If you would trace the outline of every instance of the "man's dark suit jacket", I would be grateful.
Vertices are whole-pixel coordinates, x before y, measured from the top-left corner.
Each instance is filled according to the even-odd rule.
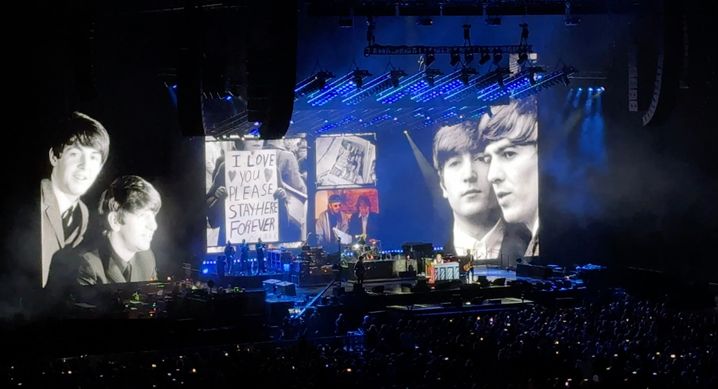
[[[119,260],[113,252],[108,239],[103,237],[94,248],[88,248],[86,251],[79,253],[80,259],[80,264],[77,278],[77,282],[81,285],[94,285],[116,283],[152,281],[157,279],[155,256],[151,250],[139,252],[130,260],[131,272],[129,280],[126,279],[117,261]]]
[[[377,238],[378,226],[378,214],[370,211],[369,216],[367,223],[367,237],[372,238]],[[362,233],[362,221],[360,216],[358,212],[352,214],[348,226],[348,230],[351,235],[358,235]]]
[[[525,226],[518,224],[507,224],[505,225],[504,236],[502,242],[498,260],[500,266],[508,266],[515,265],[516,258],[523,258],[527,248],[528,244],[531,239],[531,233]],[[453,232],[444,248],[444,253],[449,254],[456,255],[454,244]]]

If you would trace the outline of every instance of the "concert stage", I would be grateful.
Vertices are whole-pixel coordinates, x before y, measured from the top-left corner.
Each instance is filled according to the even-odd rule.
[[[181,346],[263,341],[282,338],[282,325],[288,320],[300,320],[317,314],[323,317],[336,317],[341,313],[349,323],[358,324],[365,315],[417,316],[456,315],[501,310],[513,310],[538,302],[545,304],[572,303],[585,292],[580,280],[557,277],[545,279],[518,276],[514,270],[494,268],[476,268],[472,283],[463,273],[458,279],[432,280],[424,275],[417,276],[400,268],[389,277],[366,279],[361,289],[353,279],[342,278],[342,273],[333,272],[326,282],[313,285],[296,284],[292,282],[292,272],[274,272],[257,275],[218,276],[210,274],[202,275],[199,279],[168,282],[114,284],[78,289],[72,299],[58,305],[56,311],[44,315],[54,318],[52,324],[22,327],[16,342],[14,337],[8,346],[24,350],[29,355],[39,350],[21,343],[21,339],[32,339],[48,355],[54,355],[160,348],[166,343]],[[98,325],[124,335],[123,328],[131,328],[133,334],[142,334],[138,341],[131,336],[118,336],[107,339],[98,336],[81,337],[82,333],[95,333],[91,329]],[[375,275],[385,275],[391,261],[377,261],[371,264],[380,268]],[[50,328],[56,326],[64,328],[66,336],[58,338]],[[71,344],[61,339],[75,339]]]

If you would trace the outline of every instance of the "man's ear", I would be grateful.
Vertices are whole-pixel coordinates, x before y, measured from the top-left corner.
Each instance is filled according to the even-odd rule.
[[[117,211],[112,211],[107,214],[107,220],[110,227],[113,231],[118,231],[120,228],[121,223],[119,219],[120,219],[119,214]]]
[[[56,166],[58,162],[58,158],[55,156],[52,148],[50,148],[49,151],[49,159],[51,166],[55,167]]]
[[[448,199],[448,195],[443,181],[443,176],[440,174],[438,175],[439,179],[439,183],[442,190],[442,193],[443,197]]]

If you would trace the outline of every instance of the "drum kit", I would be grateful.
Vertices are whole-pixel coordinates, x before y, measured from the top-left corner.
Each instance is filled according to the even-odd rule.
[[[355,239],[354,243],[346,246],[342,253],[342,258],[348,260],[356,260],[363,255],[365,260],[376,260],[381,259],[381,241],[374,239],[366,239],[365,235],[355,235],[354,238]]]

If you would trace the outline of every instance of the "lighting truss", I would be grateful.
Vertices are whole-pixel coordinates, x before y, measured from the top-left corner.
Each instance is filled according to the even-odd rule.
[[[467,91],[471,91],[473,89],[472,85],[474,82],[470,79],[478,74],[475,68],[465,67],[461,69],[461,74],[459,75],[459,79],[463,84],[452,91],[447,92],[444,96],[444,100],[456,99],[464,95]]]
[[[334,74],[330,72],[322,70],[313,75],[298,83],[294,91],[296,96],[305,96],[315,92],[323,89],[327,86],[326,83],[328,80],[334,78]]]
[[[363,121],[360,127],[363,129],[379,124],[379,123],[391,120],[395,118],[395,116],[391,115],[389,110],[387,109],[382,113],[378,115],[367,121]]]
[[[327,123],[314,132],[318,134],[323,133],[342,126],[349,124],[358,120],[357,116],[351,115],[346,115],[342,120],[335,122]]]
[[[460,86],[461,82],[458,80],[461,70],[457,70],[449,74],[441,77],[436,82],[433,87],[411,97],[415,102],[426,102],[444,93],[450,92],[451,90]]]
[[[512,75],[504,73],[500,73],[497,75],[496,82],[485,88],[479,91],[477,98],[478,99],[486,103],[496,100],[504,96],[511,94],[513,90],[522,88],[530,84],[529,78],[534,74],[527,70],[523,70],[520,72]]]
[[[400,79],[406,75],[405,71],[397,69],[386,73],[370,81],[362,88],[344,98],[342,102],[348,105],[355,105],[366,98],[380,93],[393,87],[395,88],[400,85]]]
[[[469,91],[472,90],[473,79],[478,73],[475,68],[465,66],[447,76],[440,79],[438,84],[432,88],[414,96],[412,99],[418,102],[425,102],[442,95],[445,100],[456,99],[464,95]]]
[[[496,82],[498,75],[509,71],[506,69],[500,68],[475,78],[462,87],[451,93],[444,96],[445,100],[459,101],[468,95],[476,93],[477,90],[480,90],[492,84],[492,82]]]
[[[412,96],[419,94],[431,87],[435,78],[443,73],[437,69],[429,68],[424,71],[403,79],[400,83],[398,87],[386,90],[380,93],[375,101],[385,104],[392,104],[407,95]]]
[[[389,45],[372,45],[364,48],[364,56],[379,55],[426,55],[433,52],[433,55],[458,53],[459,55],[488,53],[517,54],[521,52],[532,52],[532,45],[509,45],[487,46],[477,46],[473,45],[461,46],[409,46],[403,45],[399,46]]]
[[[536,94],[542,90],[546,89],[561,83],[568,86],[569,81],[568,77],[576,72],[575,68],[571,66],[565,66],[561,69],[550,73],[534,81],[534,83],[512,91],[511,97],[516,98],[521,98]]]
[[[321,106],[327,103],[337,97],[345,95],[356,89],[361,87],[362,79],[370,75],[370,74],[367,70],[355,69],[336,80],[326,87],[321,90],[309,95],[308,103],[313,106]]]

